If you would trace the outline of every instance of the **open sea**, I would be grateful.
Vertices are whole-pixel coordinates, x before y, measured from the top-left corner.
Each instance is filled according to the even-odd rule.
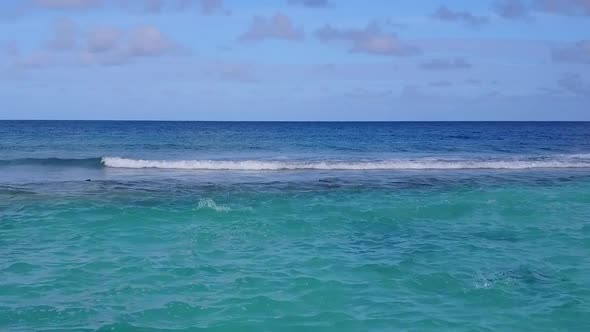
[[[29,121],[0,121],[0,330],[9,331],[323,331],[590,331],[590,123],[510,122],[376,123]]]

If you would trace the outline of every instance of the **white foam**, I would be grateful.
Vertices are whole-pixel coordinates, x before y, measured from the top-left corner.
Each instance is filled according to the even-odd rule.
[[[231,210],[228,206],[218,205],[214,200],[210,199],[201,199],[198,204],[197,210],[198,209],[206,209],[204,208],[212,209],[218,212],[227,212]]]
[[[488,161],[476,160],[440,160],[434,159],[400,160],[366,161],[355,161],[351,162],[343,161],[276,161],[254,160],[233,161],[217,160],[152,160],[132,159],[116,157],[103,157],[102,162],[105,166],[115,168],[127,168],[138,169],[145,168],[191,170],[241,170],[248,171],[271,170],[426,170],[495,169],[523,169],[546,168],[590,168],[590,160],[561,159],[536,161],[526,160],[492,160]]]
[[[567,158],[586,159],[588,159],[590,158],[590,154],[588,153],[582,153],[578,154],[564,155]]]

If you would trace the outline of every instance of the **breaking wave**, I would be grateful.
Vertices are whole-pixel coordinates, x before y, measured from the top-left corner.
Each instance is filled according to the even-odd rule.
[[[590,155],[585,154],[546,157],[501,159],[497,158],[485,159],[427,158],[379,160],[354,160],[350,161],[332,160],[313,161],[309,160],[151,160],[111,157],[76,159],[44,158],[46,159],[27,158],[8,160],[0,160],[0,166],[37,166],[60,167],[108,168],[147,169],[193,170],[224,170],[247,171],[313,170],[458,170],[481,169],[539,169],[546,168],[550,169],[569,168],[590,168]]]
[[[139,169],[144,168],[190,170],[240,170],[247,171],[270,170],[430,170],[493,169],[523,169],[546,168],[590,168],[590,159],[582,158],[567,158],[540,160],[468,160],[422,159],[367,161],[299,161],[237,160],[152,160],[132,159],[116,157],[103,157],[102,162],[106,167]]]

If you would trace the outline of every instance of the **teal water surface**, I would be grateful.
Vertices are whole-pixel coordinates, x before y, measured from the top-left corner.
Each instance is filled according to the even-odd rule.
[[[153,184],[104,182],[88,185],[62,184],[41,192],[2,187],[0,321],[4,329],[125,329],[129,328],[174,329],[199,328],[217,331],[295,331],[488,330],[585,330],[590,322],[590,259],[590,179],[572,182],[557,180],[535,185],[523,183],[477,187],[444,183],[426,188],[363,186],[296,186],[267,184],[266,192],[252,187],[218,185],[200,186],[176,183],[174,191],[153,189]]]
[[[551,154],[539,144],[526,154],[523,147],[497,152],[498,142],[479,138],[474,140],[490,155],[512,161],[518,153],[518,168],[424,169],[215,170],[108,167],[89,159],[62,159],[109,155],[133,158],[142,157],[126,152],[132,144],[147,145],[130,139],[83,150],[84,144],[61,134],[43,144],[22,142],[24,127],[2,141],[5,162],[0,164],[0,330],[99,331],[514,331],[589,331],[590,323],[590,170],[582,165],[560,163],[562,154],[584,154],[587,142],[567,141],[556,128],[553,134],[566,140],[549,143]],[[370,156],[389,154],[387,158],[406,158],[416,150],[396,148],[382,142]],[[176,160],[183,153],[168,145],[149,152],[145,159]],[[310,158],[313,148],[284,144],[281,154]],[[445,161],[466,157],[482,162],[467,148],[456,145],[457,151],[445,151]],[[250,161],[268,157],[275,148],[243,152]],[[522,163],[548,159],[556,167],[521,168]],[[341,148],[321,147],[317,155],[334,159]],[[420,152],[419,166],[432,161],[435,148]],[[565,135],[589,135],[578,127]],[[36,154],[23,153],[32,143],[37,147]],[[548,135],[545,127],[533,132],[534,136]],[[342,152],[338,160],[348,160],[352,155]],[[406,147],[415,143],[407,133]]]

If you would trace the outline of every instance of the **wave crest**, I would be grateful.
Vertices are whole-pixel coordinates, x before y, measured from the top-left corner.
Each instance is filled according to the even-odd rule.
[[[106,167],[139,169],[144,168],[188,170],[239,170],[246,171],[277,170],[430,170],[493,169],[523,169],[546,168],[590,168],[590,160],[570,159],[534,160],[452,160],[436,159],[361,161],[277,161],[255,160],[245,160],[241,161],[231,160],[154,160],[132,159],[116,157],[103,157],[102,162]]]

